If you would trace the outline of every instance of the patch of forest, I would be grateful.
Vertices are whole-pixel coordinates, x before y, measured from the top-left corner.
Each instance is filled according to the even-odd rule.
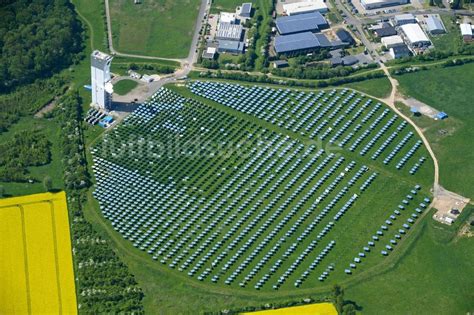
[[[0,93],[8,92],[24,84],[31,83],[40,78],[47,78],[72,64],[82,48],[82,41],[81,37],[82,29],[81,25],[78,21],[71,5],[68,0],[57,0],[53,1],[47,0],[5,0],[0,2]]]

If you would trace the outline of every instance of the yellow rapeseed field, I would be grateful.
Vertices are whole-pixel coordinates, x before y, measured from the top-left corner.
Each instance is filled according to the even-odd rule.
[[[0,314],[77,314],[77,309],[67,207],[65,192],[55,194],[47,193],[4,199],[0,199]]]
[[[301,306],[291,307],[271,310],[259,311],[255,312],[243,313],[245,315],[338,315],[337,311],[335,307],[332,303],[318,303],[316,304],[312,304]]]

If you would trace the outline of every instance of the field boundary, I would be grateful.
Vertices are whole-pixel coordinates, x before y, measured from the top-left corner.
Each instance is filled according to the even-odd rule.
[[[23,244],[24,262],[25,273],[26,287],[27,302],[28,308],[28,314],[32,314],[30,286],[29,279],[30,279],[29,275],[29,271],[28,264],[29,266],[28,255],[27,247],[26,232],[25,215],[23,206],[21,205],[17,205],[17,206],[20,210],[22,229],[22,242]]]
[[[58,243],[57,236],[56,223],[55,212],[54,203],[51,201],[46,201],[46,203],[48,203],[50,207],[50,212],[52,223],[51,227],[52,229],[52,233],[54,249],[55,264],[56,280],[58,291],[59,314],[62,314],[62,308],[63,310],[62,304],[61,283],[60,279],[59,262],[58,254],[57,241]]]

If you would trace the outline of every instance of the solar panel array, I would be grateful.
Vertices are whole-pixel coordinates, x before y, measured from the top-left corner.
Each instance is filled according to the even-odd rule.
[[[104,217],[110,221],[114,229],[138,249],[148,253],[151,260],[201,281],[260,290],[308,287],[337,275],[344,275],[341,258],[353,247],[343,239],[351,236],[351,230],[344,227],[350,220],[352,212],[361,211],[360,205],[369,201],[371,192],[382,176],[379,169],[385,167],[382,160],[397,147],[404,165],[421,154],[414,147],[418,139],[403,140],[409,134],[403,121],[373,100],[347,89],[327,91],[309,92],[208,82],[194,82],[189,87],[191,92],[218,103],[203,103],[193,99],[187,99],[167,89],[162,89],[115,128],[105,135],[103,141],[92,148],[93,168],[97,183],[94,193]],[[388,165],[393,173],[402,172],[410,178],[407,168],[393,166],[389,160]],[[320,145],[315,140],[331,142],[337,151]],[[254,119],[243,118],[238,112],[253,115]],[[412,192],[410,201],[420,197]],[[409,155],[402,149],[410,147]]]

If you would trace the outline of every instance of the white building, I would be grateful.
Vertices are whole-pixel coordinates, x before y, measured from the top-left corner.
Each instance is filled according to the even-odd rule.
[[[91,53],[91,76],[92,98],[92,104],[97,106],[101,109],[106,110],[110,109],[112,100],[113,86],[111,82],[110,68],[113,57],[107,54],[101,52],[96,50]]]
[[[234,13],[225,12],[221,12],[219,16],[219,22],[222,23],[229,23],[234,24],[236,21],[236,14]]]
[[[389,36],[381,38],[381,42],[385,47],[389,49],[394,47],[404,45],[404,42],[402,38],[398,35],[392,35],[394,36]]]
[[[394,26],[400,26],[406,24],[410,24],[417,23],[416,19],[414,15],[409,13],[404,14],[396,15],[393,20],[394,24]]]
[[[283,10],[285,14],[289,16],[294,15],[307,13],[316,12],[324,13],[328,12],[328,8],[324,1],[322,0],[306,0],[306,1],[284,4],[283,6]]]
[[[472,40],[473,36],[473,28],[471,24],[463,23],[464,24],[460,24],[460,29],[463,39],[467,42]]]
[[[226,22],[220,22],[218,25],[218,29],[215,38],[219,40],[229,40],[240,41],[242,36],[243,30],[243,29],[242,25],[238,24],[233,24]]]
[[[361,5],[367,10],[376,9],[388,6],[401,5],[406,4],[410,1],[406,0],[361,0]]]
[[[418,24],[406,24],[401,26],[401,30],[405,36],[406,39],[409,45],[413,47],[422,47],[431,45],[431,43],[427,36]]]

